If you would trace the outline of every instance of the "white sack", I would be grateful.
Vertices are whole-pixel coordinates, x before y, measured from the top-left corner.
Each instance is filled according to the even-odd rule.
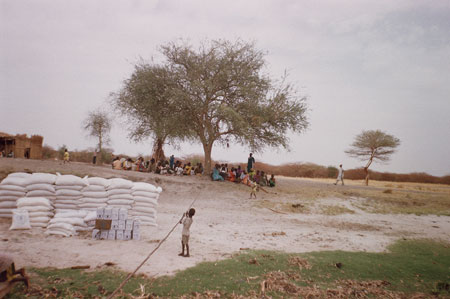
[[[84,209],[95,209],[101,207],[105,207],[108,205],[105,203],[82,203],[77,205],[79,206],[77,207]]]
[[[128,200],[133,201],[133,196],[130,194],[116,194],[114,195],[109,195],[108,198],[111,199],[115,199]]]
[[[119,189],[111,189],[107,191],[108,196],[123,194],[127,194],[131,195],[131,189],[117,188]]]
[[[10,228],[8,229],[12,230],[27,229],[31,229],[30,223],[29,220],[28,211],[21,209],[14,209],[12,212],[12,224]]]
[[[1,202],[6,201],[14,201],[14,202],[20,197],[10,196],[0,196],[0,200]]]
[[[26,196],[29,197],[48,197],[55,198],[55,194],[56,193],[43,190],[32,190],[34,191],[27,192]]]
[[[46,230],[45,234],[50,235],[60,235],[65,237],[69,237],[75,235],[73,234],[75,233],[64,230],[58,229],[53,229],[49,230]]]
[[[14,201],[1,201],[0,204],[0,208],[16,208],[16,202]]]
[[[78,196],[82,196],[82,192],[81,191],[66,189],[60,189],[56,191],[56,193],[57,197],[64,196],[74,196],[74,197]]]
[[[49,208],[47,209],[52,209],[52,206],[50,202],[47,198],[41,197],[22,197],[17,200],[17,205],[18,207],[29,206],[41,206]]]
[[[92,221],[97,219],[97,213],[95,212],[90,212],[83,218],[84,222],[88,223],[86,222]]]
[[[112,178],[114,179],[109,179],[109,185],[107,188],[108,190],[115,189],[130,189],[132,188],[134,184],[132,181],[120,178]]]
[[[53,185],[47,184],[30,184],[32,185],[27,185],[25,189],[26,189],[27,193],[28,192],[35,190],[47,191],[50,192],[55,193],[55,189]]]
[[[17,172],[15,173],[11,173],[6,177],[15,178],[28,178],[31,174],[23,172]]]
[[[29,180],[24,178],[10,177],[6,177],[0,184],[3,185],[12,185],[24,187],[29,184],[28,181]]]
[[[133,196],[138,197],[144,197],[153,198],[157,198],[159,197],[159,193],[155,192],[141,191],[134,191],[132,194]]]
[[[108,198],[94,198],[84,197],[79,201],[82,203],[106,203],[108,200]]]
[[[77,210],[78,211],[57,211],[57,212],[54,217],[57,218],[72,218],[76,217],[79,218],[83,218],[89,213],[85,211],[81,211]]]
[[[48,173],[34,173],[26,179],[27,181],[27,185],[38,184],[43,183],[50,184],[54,184],[56,179],[56,175]]]
[[[26,191],[25,187],[14,185],[10,185],[6,184],[4,185],[0,184],[0,190],[16,191],[19,192],[26,192]]]
[[[158,205],[158,203],[157,199],[153,198],[139,197],[134,197],[135,204],[136,203],[147,203],[151,204]]]
[[[86,224],[83,219],[84,218],[71,217],[73,218],[63,218],[59,217],[61,218],[54,218],[50,220],[49,224],[62,223],[67,223],[72,225],[76,225],[85,227],[86,225]]]
[[[129,205],[133,204],[133,201],[132,200],[116,199],[112,199],[108,200],[108,205]]]
[[[108,197],[108,196],[107,192],[97,192],[87,191],[83,191],[83,197],[100,198],[104,198]]]
[[[55,185],[55,190],[73,190],[80,191],[86,187],[79,185]]]
[[[136,206],[132,208],[133,211],[140,212],[148,214],[156,215],[156,210],[154,208],[138,206]]]
[[[84,187],[82,190],[82,192],[106,192],[106,188],[104,186],[96,185],[91,185]]]
[[[90,185],[97,185],[105,187],[105,188],[108,187],[110,182],[107,179],[99,177],[92,177],[87,179]]]
[[[56,203],[54,204],[55,208],[60,209],[72,209],[74,210],[78,208],[77,204],[60,204]]]
[[[58,175],[55,183],[57,185],[69,185],[84,186],[82,187],[89,185],[89,183],[86,177],[85,178],[81,178],[77,176],[73,175]]]

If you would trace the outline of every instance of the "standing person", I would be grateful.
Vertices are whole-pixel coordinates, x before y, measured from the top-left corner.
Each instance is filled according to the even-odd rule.
[[[256,182],[252,181],[249,182],[251,182],[251,186],[250,184],[251,188],[250,198],[251,200],[253,195],[256,200],[257,196],[256,198],[256,192],[258,188],[258,184]]]
[[[93,164],[96,165],[97,155],[97,150],[95,150],[93,156]]]
[[[179,256],[188,257],[190,256],[189,251],[190,226],[191,226],[193,222],[193,219],[192,219],[195,214],[195,210],[196,209],[192,208],[187,212],[186,211],[185,217],[183,221],[180,221],[180,225],[181,223],[183,224],[182,237],[182,251],[179,255]],[[186,249],[186,255],[185,252],[185,247]]]
[[[169,161],[170,169],[173,170],[174,170],[174,156],[173,153],[170,157]]]
[[[334,184],[334,185],[338,185],[337,184],[340,180],[343,186],[344,184],[344,171],[342,167],[342,164],[340,164],[340,167],[338,171],[339,171],[338,174],[336,181]]]
[[[247,166],[247,170],[248,174],[250,172],[253,167],[254,169],[255,164],[255,160],[253,156],[252,157],[252,153],[250,153],[249,156]]]
[[[64,154],[63,163],[65,164],[66,162],[69,163],[70,156],[68,151],[66,150],[68,149],[65,149]]]

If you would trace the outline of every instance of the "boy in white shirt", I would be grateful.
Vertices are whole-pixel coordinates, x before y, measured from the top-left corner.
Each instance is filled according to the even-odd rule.
[[[183,224],[182,237],[182,251],[179,255],[179,256],[188,257],[190,256],[189,251],[189,243],[190,231],[190,227],[192,224],[193,220],[192,218],[195,214],[195,210],[196,209],[192,208],[187,212],[186,211],[186,215],[183,221],[180,221],[180,225],[181,223]],[[186,248],[186,255],[185,252],[185,246]]]

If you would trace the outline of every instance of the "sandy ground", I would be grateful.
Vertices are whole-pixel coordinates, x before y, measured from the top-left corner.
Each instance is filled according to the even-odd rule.
[[[228,257],[244,248],[275,250],[290,252],[304,252],[326,250],[364,251],[377,252],[385,251],[387,246],[400,238],[426,238],[450,242],[450,217],[444,216],[388,215],[370,214],[357,208],[357,203],[366,200],[361,198],[340,199],[336,198],[324,198],[319,200],[319,204],[344,206],[356,213],[330,216],[315,213],[305,214],[280,214],[266,208],[258,207],[258,201],[265,200],[274,201],[294,199],[296,195],[280,191],[290,185],[297,184],[306,188],[312,184],[322,184],[324,188],[339,188],[343,187],[299,179],[295,180],[279,178],[279,185],[268,193],[258,192],[258,199],[249,200],[249,187],[226,182],[211,182],[208,178],[163,176],[136,172],[115,171],[107,167],[96,167],[81,163],[73,163],[64,166],[55,161],[36,161],[2,158],[0,162],[0,171],[20,171],[24,170],[84,174],[106,177],[126,177],[141,181],[147,181],[163,188],[158,207],[158,227],[143,227],[141,241],[105,241],[93,240],[86,234],[69,238],[54,236],[46,236],[43,229],[36,228],[29,231],[9,231],[10,219],[0,219],[0,252],[8,252],[14,255],[18,266],[33,267],[53,267],[62,268],[80,265],[89,265],[93,268],[104,267],[105,262],[114,262],[120,270],[133,271],[175,224],[193,200],[197,199],[194,205],[197,211],[191,230],[191,258],[179,257],[181,233],[181,224],[168,239],[141,269],[140,272],[150,276],[170,275],[204,261],[215,261]]]

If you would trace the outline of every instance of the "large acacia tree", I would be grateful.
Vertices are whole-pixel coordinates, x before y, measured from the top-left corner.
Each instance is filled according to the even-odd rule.
[[[174,86],[172,78],[166,67],[155,64],[148,64],[142,61],[136,65],[133,73],[129,79],[125,80],[122,89],[118,92],[112,94],[113,103],[118,111],[127,118],[127,122],[130,132],[129,137],[136,142],[149,138],[153,138],[153,157],[158,161],[165,158],[163,146],[166,142],[176,145],[178,140],[183,140],[191,135],[189,128],[181,124],[181,109],[170,95],[171,90]]]
[[[351,145],[351,148],[345,151],[349,156],[358,158],[363,161],[368,161],[364,167],[364,170],[366,175],[365,180],[365,184],[368,185],[369,179],[369,172],[368,170],[373,161],[377,161],[386,162],[390,160],[390,156],[395,152],[396,147],[400,145],[400,140],[392,135],[386,133],[379,130],[367,130],[356,136],[354,141]]]
[[[203,43],[199,48],[195,48],[191,45],[183,43],[172,43],[162,46],[162,52],[166,59],[166,65],[172,76],[173,84],[170,90],[171,96],[184,113],[183,125],[189,126],[196,139],[202,143],[205,157],[205,168],[209,174],[211,167],[211,158],[212,148],[215,143],[224,144],[233,141],[243,145],[247,145],[254,151],[261,151],[264,146],[281,147],[288,148],[287,131],[301,132],[308,127],[306,99],[297,96],[294,88],[283,80],[277,83],[270,79],[263,71],[266,64],[263,52],[256,49],[253,43],[248,43],[241,41],[233,42],[218,40]]]

